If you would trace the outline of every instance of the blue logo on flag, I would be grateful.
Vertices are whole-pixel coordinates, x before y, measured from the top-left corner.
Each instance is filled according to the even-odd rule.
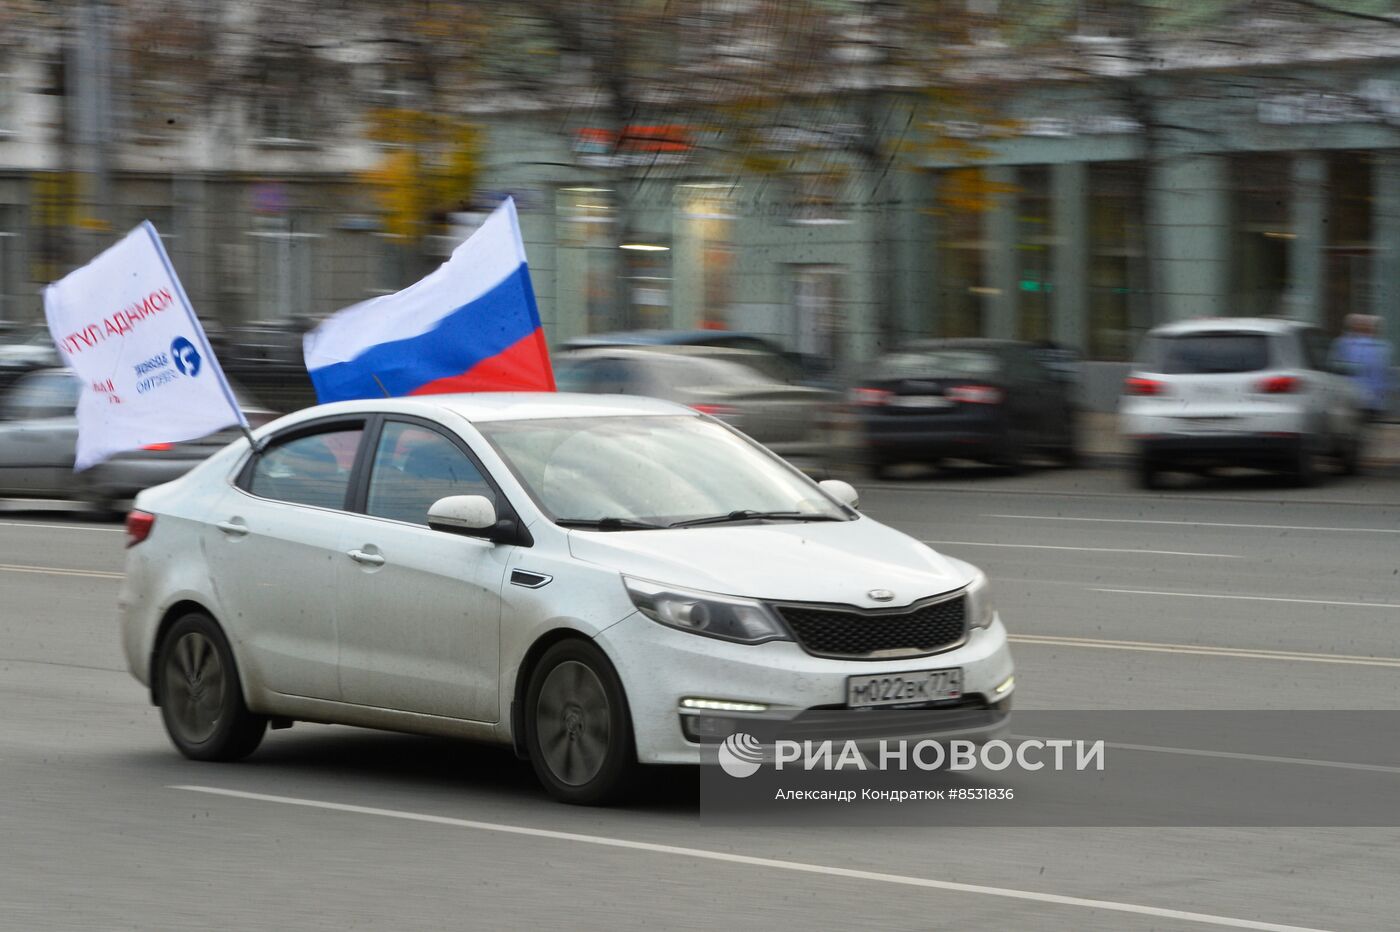
[[[201,368],[202,359],[192,342],[184,337],[178,337],[171,343],[171,355],[177,369],[183,374],[193,377],[197,376]]]

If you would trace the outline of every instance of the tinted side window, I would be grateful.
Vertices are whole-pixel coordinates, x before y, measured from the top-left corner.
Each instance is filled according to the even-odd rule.
[[[604,359],[597,362],[593,374],[593,383],[590,391],[607,394],[636,394],[638,379],[630,362],[618,359]]]
[[[252,469],[248,489],[252,494],[275,500],[334,509],[344,508],[355,456],[363,432],[361,427],[349,428],[340,427],[275,444],[260,454]]]
[[[6,413],[8,417],[19,419],[63,417],[75,413],[81,385],[76,377],[60,372],[47,372],[30,375],[22,379],[15,385],[6,401]]]
[[[592,384],[594,380],[595,364],[587,361],[575,360],[561,360],[555,362],[554,371],[557,390],[561,392],[592,392]]]
[[[417,425],[391,421],[384,425],[375,454],[370,481],[366,512],[370,515],[426,525],[428,508],[438,500],[451,495],[483,495],[495,501],[494,493],[472,461],[450,440],[436,431]]]

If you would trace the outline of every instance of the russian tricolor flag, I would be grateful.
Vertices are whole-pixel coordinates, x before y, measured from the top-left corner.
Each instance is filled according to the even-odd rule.
[[[508,197],[439,269],[402,291],[356,304],[334,315],[304,337],[305,362],[320,402],[389,396],[482,391],[553,391],[555,384],[531,282],[514,202]]]

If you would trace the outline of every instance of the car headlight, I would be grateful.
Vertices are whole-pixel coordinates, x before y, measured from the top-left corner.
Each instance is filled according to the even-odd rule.
[[[986,628],[991,626],[995,613],[995,609],[990,594],[989,584],[986,575],[979,570],[966,590],[968,624],[970,628]]]
[[[789,638],[780,621],[762,603],[752,600],[672,587],[624,576],[623,581],[634,605],[647,617],[657,622],[680,630],[731,641],[753,644]]]

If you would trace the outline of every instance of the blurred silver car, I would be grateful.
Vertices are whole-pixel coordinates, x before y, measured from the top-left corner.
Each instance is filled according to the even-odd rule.
[[[138,492],[178,477],[240,435],[234,429],[199,439],[180,443],[158,443],[116,456],[81,473],[73,473],[78,428],[75,413],[81,383],[69,369],[52,368],[33,371],[21,377],[0,398],[0,497],[82,499],[106,511],[119,511]],[[240,401],[246,417],[254,427],[271,419],[273,413]]]
[[[0,345],[0,389],[10,385],[26,372],[36,369],[61,365],[61,360],[46,326],[38,325],[6,334]]]
[[[839,411],[840,395],[823,389],[786,384],[764,371],[765,354],[743,349],[703,346],[671,345],[663,346],[614,346],[561,351],[553,356],[558,391],[649,396],[677,402],[722,420],[801,468],[820,470],[831,449],[834,421]]]

